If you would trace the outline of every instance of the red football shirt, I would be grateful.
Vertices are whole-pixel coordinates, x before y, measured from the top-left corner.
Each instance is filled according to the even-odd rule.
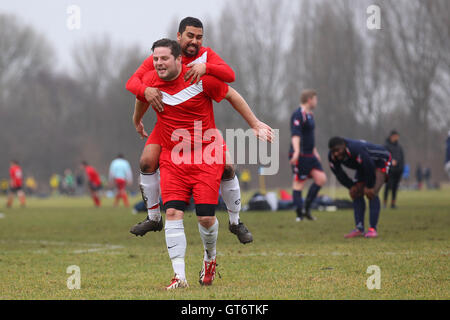
[[[91,166],[85,166],[85,171],[89,181],[93,184],[97,186],[101,185],[101,180],[99,175],[97,171]]]
[[[193,84],[184,80],[184,76],[188,69],[184,64],[181,73],[175,80],[167,81],[160,79],[155,71],[148,72],[143,78],[143,83],[148,86],[158,88],[163,94],[164,112],[156,112],[158,120],[160,124],[160,137],[162,147],[170,150],[180,141],[172,141],[172,133],[178,129],[184,129],[189,131],[192,146],[194,147],[194,141],[201,141],[203,146],[212,143],[208,139],[203,136],[206,130],[216,128],[214,119],[213,106],[213,100],[219,102],[226,96],[229,88],[227,84],[214,77],[206,75],[202,77],[199,83]],[[201,121],[201,131],[194,127],[195,121]]]
[[[23,176],[21,167],[17,165],[11,165],[9,173],[10,173],[11,187],[16,188],[20,187],[22,186]]]
[[[200,63],[206,63],[206,75],[212,75],[225,82],[235,82],[235,74],[231,67],[228,66],[222,58],[209,47],[200,47],[198,54],[194,57],[182,57],[182,62],[184,65]],[[146,102],[144,95],[144,91],[148,86],[142,81],[145,74],[151,71],[155,70],[153,63],[153,55],[150,55],[141,65],[132,76],[131,76],[126,85],[126,89],[135,95],[140,101]]]

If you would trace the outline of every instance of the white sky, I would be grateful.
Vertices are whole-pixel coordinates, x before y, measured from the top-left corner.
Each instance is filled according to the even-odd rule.
[[[70,70],[71,64],[71,50],[77,45],[91,38],[106,35],[110,36],[114,43],[123,44],[127,46],[139,43],[142,48],[149,48],[154,41],[168,34],[169,24],[175,19],[180,19],[186,16],[195,16],[204,22],[218,17],[227,0],[128,0],[124,1],[96,0],[18,0],[12,1],[0,0],[0,13],[14,14],[24,23],[34,27],[39,33],[44,34],[54,48],[58,57],[58,67]],[[77,30],[69,30],[67,23],[69,16],[66,9],[71,5],[77,5],[81,10],[81,28]]]

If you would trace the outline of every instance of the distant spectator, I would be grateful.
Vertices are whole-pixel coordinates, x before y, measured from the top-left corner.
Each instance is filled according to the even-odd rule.
[[[82,172],[78,172],[75,179],[76,181],[76,193],[79,195],[83,194],[84,178],[84,176]]]
[[[416,169],[416,173],[417,189],[421,191],[423,178],[423,173],[422,168],[420,164],[418,164]]]
[[[246,191],[250,190],[249,189],[249,185],[251,181],[251,174],[249,170],[248,169],[244,169],[241,174],[240,177],[240,181],[241,181],[243,185],[243,189]]]
[[[131,185],[133,180],[131,167],[129,162],[124,158],[123,154],[120,154],[111,162],[109,170],[109,178],[110,182],[114,184],[117,190],[114,205],[115,206],[119,205],[119,200],[122,199],[126,207],[130,206],[129,205],[128,198],[126,188],[127,185]]]
[[[60,182],[60,176],[58,174],[54,174],[50,177],[49,184],[53,192],[54,193],[58,191],[59,190]]]
[[[407,186],[409,186],[410,172],[410,168],[409,164],[405,164],[403,171],[402,179],[404,180]]]
[[[427,187],[427,189],[432,189],[431,178],[431,168],[428,167],[424,169],[423,177]]]
[[[26,192],[31,195],[35,193],[37,189],[37,183],[33,176],[28,176],[25,182]]]
[[[384,207],[387,207],[387,202],[389,191],[392,191],[391,208],[396,208],[396,197],[399,184],[402,177],[404,166],[404,153],[402,148],[398,141],[399,141],[399,133],[393,129],[386,141],[385,146],[387,150],[391,153],[391,166],[389,174],[389,178],[387,183],[385,187],[384,196]]]
[[[74,176],[71,170],[70,169],[66,169],[64,172],[63,185],[63,189],[65,194],[72,195],[75,193],[75,181]]]
[[[448,132],[448,136],[446,140],[446,153],[445,164],[445,168],[450,180],[450,129]]]
[[[2,194],[6,195],[8,192],[9,187],[9,183],[7,179],[2,179],[0,182],[0,189],[2,193]]]

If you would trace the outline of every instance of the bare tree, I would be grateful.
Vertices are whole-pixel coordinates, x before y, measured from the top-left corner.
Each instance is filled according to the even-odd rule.
[[[319,105],[316,111],[318,145],[319,149],[325,149],[326,139],[332,135],[338,134],[351,136],[355,133],[356,117],[358,106],[358,85],[357,80],[362,70],[364,44],[355,27],[353,14],[348,1],[333,2],[333,5],[326,1],[317,2],[303,1],[295,21],[291,47],[287,54],[285,68],[288,81],[285,93],[292,112],[299,104],[300,92],[306,88],[313,88],[318,91]]]
[[[441,32],[437,32],[435,18],[430,12],[434,12],[438,9],[443,11],[446,18],[439,20],[443,27],[447,22],[447,28],[442,29],[443,34],[448,33],[448,17],[450,13],[448,4],[436,1],[434,5],[421,1],[398,1],[394,3],[384,3],[382,7],[386,29],[379,35],[385,50],[384,63],[388,66],[384,69],[391,69],[395,78],[401,86],[406,98],[404,105],[408,110],[410,126],[417,129],[410,133],[416,137],[416,141],[421,147],[421,152],[427,159],[430,154],[430,129],[434,130],[439,123],[430,121],[434,118],[443,116],[448,118],[448,112],[443,114],[436,114],[437,110],[448,110],[449,87],[448,56],[448,44],[442,44]]]
[[[33,76],[44,70],[49,69],[53,60],[53,52],[46,39],[35,31],[30,27],[23,24],[15,16],[0,14],[0,86],[3,90],[0,90],[0,102],[5,101],[13,91],[11,88],[18,86],[25,77]]]
[[[217,26],[213,27],[214,36],[207,39],[214,49],[218,51],[235,70],[237,79],[234,85],[245,97],[262,118],[277,118],[282,107],[280,103],[282,96],[282,84],[283,70],[280,66],[283,60],[288,36],[289,24],[287,19],[289,7],[287,1],[272,1],[268,0],[260,1],[250,0],[252,1],[237,1],[231,2],[220,18]]]

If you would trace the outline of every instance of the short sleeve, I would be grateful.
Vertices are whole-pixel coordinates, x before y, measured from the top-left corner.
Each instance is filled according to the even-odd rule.
[[[301,136],[302,134],[301,129],[302,121],[301,114],[297,112],[296,112],[292,115],[291,120],[291,136]]]
[[[206,95],[210,97],[212,99],[217,102],[219,102],[224,99],[228,92],[229,88],[228,84],[220,80],[215,77],[207,75],[206,75],[201,78],[202,80],[203,89]]]

